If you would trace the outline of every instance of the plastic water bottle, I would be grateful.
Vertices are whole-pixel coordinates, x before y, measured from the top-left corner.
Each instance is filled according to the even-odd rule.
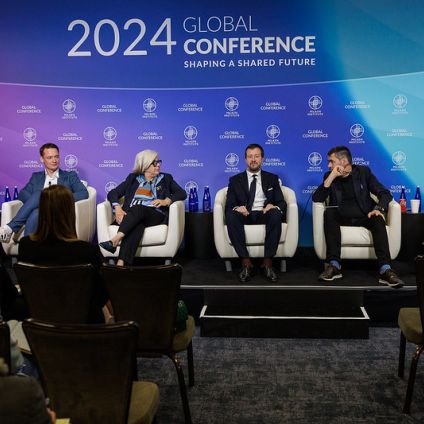
[[[418,185],[416,188],[415,199],[420,200],[418,212],[421,213],[421,197],[420,188]]]
[[[194,212],[194,193],[193,188],[190,188],[188,203],[189,208],[189,212]]]
[[[195,187],[193,187],[194,203],[193,202],[194,209],[193,207],[193,212],[198,212],[198,197],[197,188]]]
[[[401,207],[401,213],[406,213],[407,209],[406,202],[407,204],[405,189],[404,185],[401,190],[400,198],[399,203]]]
[[[7,185],[5,188],[5,192],[4,201],[7,202],[11,201],[11,197],[10,193],[9,188]]]
[[[14,189],[13,200],[17,200],[18,198],[18,189],[16,185],[15,184]]]
[[[206,212],[210,212],[211,210],[211,201],[209,188],[207,185],[204,190],[203,203],[203,211]]]

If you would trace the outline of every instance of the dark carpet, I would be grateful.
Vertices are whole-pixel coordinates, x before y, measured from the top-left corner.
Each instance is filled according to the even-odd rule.
[[[215,338],[202,338],[198,336],[193,339],[196,385],[188,390],[193,424],[246,424],[361,423],[424,423],[424,373],[423,364],[419,364],[410,417],[401,413],[406,389],[406,378],[402,380],[397,377],[399,330],[394,328],[370,328],[370,340],[271,339]],[[139,363],[139,378],[154,381],[159,385],[161,400],[157,417],[160,424],[184,423],[183,413],[175,370],[170,359],[164,358],[160,360],[141,359]],[[407,352],[407,371],[413,352],[413,346],[409,344]],[[182,353],[185,375],[187,381],[186,358]]]

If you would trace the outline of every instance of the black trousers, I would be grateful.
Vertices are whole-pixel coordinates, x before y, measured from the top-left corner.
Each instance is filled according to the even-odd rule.
[[[139,243],[143,236],[145,228],[151,226],[158,225],[166,221],[166,216],[155,208],[141,205],[136,205],[131,207],[120,224],[118,231],[124,233],[125,237],[121,240],[120,250],[118,258],[123,260],[125,264],[132,265]]]
[[[275,256],[281,235],[281,231],[282,215],[278,208],[270,209],[265,215],[260,211],[253,211],[246,217],[241,214],[241,213],[231,210],[226,213],[226,222],[230,240],[240,258],[249,258],[249,254],[246,245],[244,225],[265,224],[266,230],[264,253],[264,258],[271,258]]]
[[[385,220],[380,216],[373,215],[370,219],[366,216],[359,218],[349,218],[341,216],[337,208],[327,208],[324,213],[324,230],[327,248],[327,252],[326,263],[335,260],[340,263],[341,241],[341,233],[340,226],[362,226],[368,229],[372,234],[375,252],[379,266],[391,263],[389,247]]]

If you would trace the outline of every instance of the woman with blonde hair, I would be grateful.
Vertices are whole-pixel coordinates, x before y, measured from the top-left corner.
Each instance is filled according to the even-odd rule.
[[[128,175],[125,181],[109,192],[107,197],[115,212],[115,224],[119,226],[117,234],[109,241],[100,243],[100,246],[113,254],[120,243],[120,250],[117,265],[132,264],[136,252],[146,227],[162,224],[167,224],[170,204],[175,201],[186,199],[186,192],[174,180],[171,174],[163,173],[159,170],[163,161],[159,159],[158,152],[151,150],[143,150],[136,155],[133,172]],[[121,207],[119,200],[124,196],[124,202]]]
[[[74,198],[71,191],[63,185],[53,185],[46,188],[41,192],[39,206],[38,225],[36,231],[28,236],[22,238],[19,243],[18,257],[19,261],[42,265],[73,265],[90,263],[97,269],[102,265],[103,257],[98,246],[78,239],[76,231]],[[102,322],[101,307],[107,303],[108,297],[99,275],[97,275],[93,304],[93,315],[90,320]]]

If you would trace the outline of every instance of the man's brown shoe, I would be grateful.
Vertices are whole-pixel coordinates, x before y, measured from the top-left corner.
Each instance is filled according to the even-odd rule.
[[[340,270],[333,266],[333,265],[326,263],[325,266],[324,272],[321,273],[318,278],[319,280],[328,281],[332,281],[336,279],[342,278],[342,274]]]

